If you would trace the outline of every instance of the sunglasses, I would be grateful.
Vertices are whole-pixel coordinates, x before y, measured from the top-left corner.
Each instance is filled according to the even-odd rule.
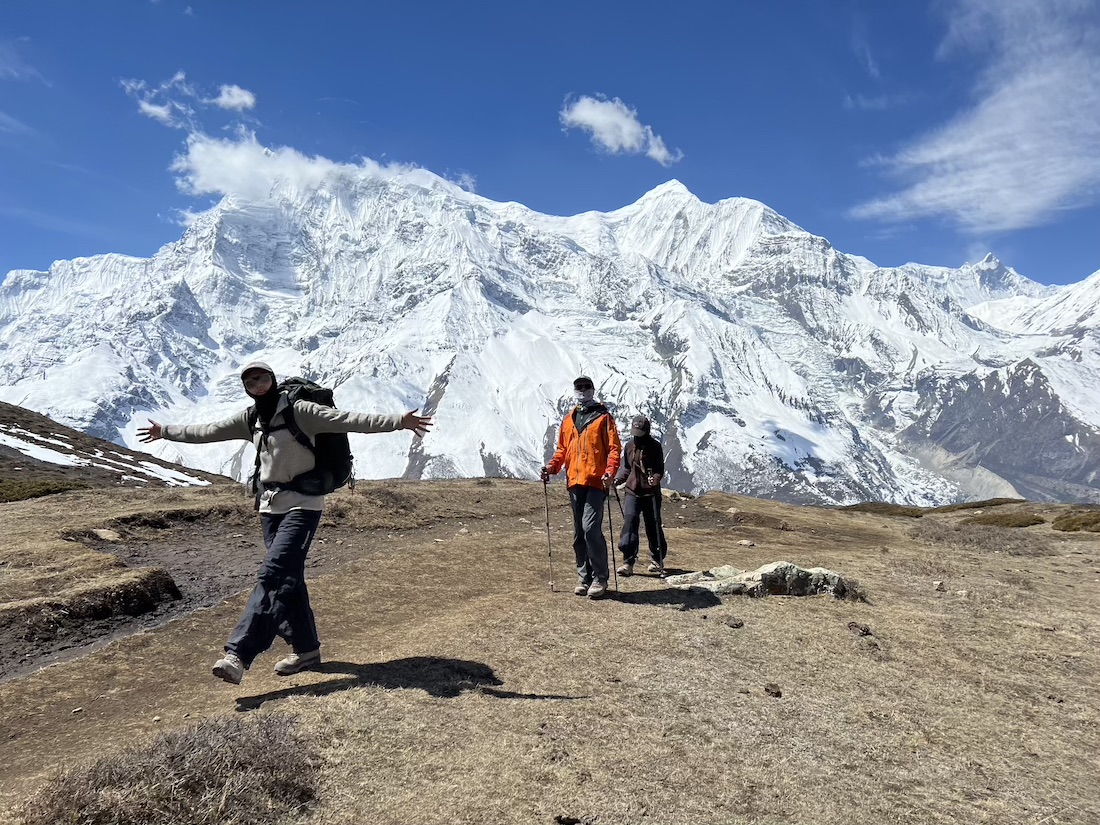
[[[267,373],[261,373],[259,374],[246,376],[242,380],[243,384],[246,388],[251,387],[256,387],[271,382],[271,376]]]
[[[594,390],[594,386],[591,384],[580,384],[578,385],[574,385],[574,389],[578,391],[585,391]]]

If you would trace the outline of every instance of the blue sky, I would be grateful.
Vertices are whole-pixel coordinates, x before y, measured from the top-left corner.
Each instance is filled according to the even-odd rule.
[[[732,196],[754,197],[843,250],[888,266],[913,261],[954,267],[992,252],[1027,276],[1045,283],[1077,282],[1100,268],[1100,0],[791,0],[708,2],[398,3],[166,0],[101,3],[8,0],[0,9],[0,269],[47,268],[54,260],[107,252],[146,256],[180,236],[183,217],[250,179],[261,147],[271,147],[288,167],[371,161],[422,166],[497,200],[515,200],[552,215],[616,209],[672,177],[709,202]]]

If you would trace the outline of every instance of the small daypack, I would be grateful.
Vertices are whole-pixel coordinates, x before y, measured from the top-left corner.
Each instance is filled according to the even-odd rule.
[[[301,377],[291,377],[278,384],[278,391],[286,394],[289,402],[283,413],[284,425],[266,429],[260,424],[264,439],[273,431],[284,428],[288,429],[297,442],[314,453],[316,465],[314,469],[298,475],[289,482],[271,486],[275,488],[290,489],[306,495],[314,496],[328,494],[352,481],[353,461],[347,433],[321,433],[316,436],[316,443],[311,443],[310,439],[296,424],[293,407],[295,400],[308,401],[324,406],[335,408],[333,391]],[[259,494],[260,453],[257,449],[252,485],[253,492]],[[255,432],[258,419],[257,409],[253,406],[249,411],[249,430]]]

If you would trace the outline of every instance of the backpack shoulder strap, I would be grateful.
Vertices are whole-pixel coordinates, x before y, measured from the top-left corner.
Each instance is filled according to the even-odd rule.
[[[315,446],[297,424],[294,413],[294,402],[288,399],[288,404],[283,411],[283,416],[286,427],[298,443],[307,449],[312,453],[316,454],[316,450]]]

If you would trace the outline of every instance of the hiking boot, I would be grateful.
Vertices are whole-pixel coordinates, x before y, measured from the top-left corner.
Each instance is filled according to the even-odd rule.
[[[607,584],[604,582],[594,581],[587,590],[587,597],[590,599],[601,599],[607,594]]]
[[[648,568],[648,572],[657,574],[657,575],[662,577],[665,576],[665,570],[663,564],[659,562],[654,561],[649,564]]]
[[[617,574],[626,577],[632,576],[633,572],[634,564],[631,562],[625,563],[618,568],[617,569]]]
[[[587,596],[590,585],[582,580],[574,589],[574,594],[578,596]]]
[[[239,684],[242,680],[245,670],[247,669],[239,657],[233,653],[226,653],[225,656],[218,660],[212,668],[213,675],[231,684]]]
[[[315,667],[322,661],[319,648],[313,651],[301,654],[295,653],[282,659],[275,664],[274,671],[278,676],[288,676]]]

